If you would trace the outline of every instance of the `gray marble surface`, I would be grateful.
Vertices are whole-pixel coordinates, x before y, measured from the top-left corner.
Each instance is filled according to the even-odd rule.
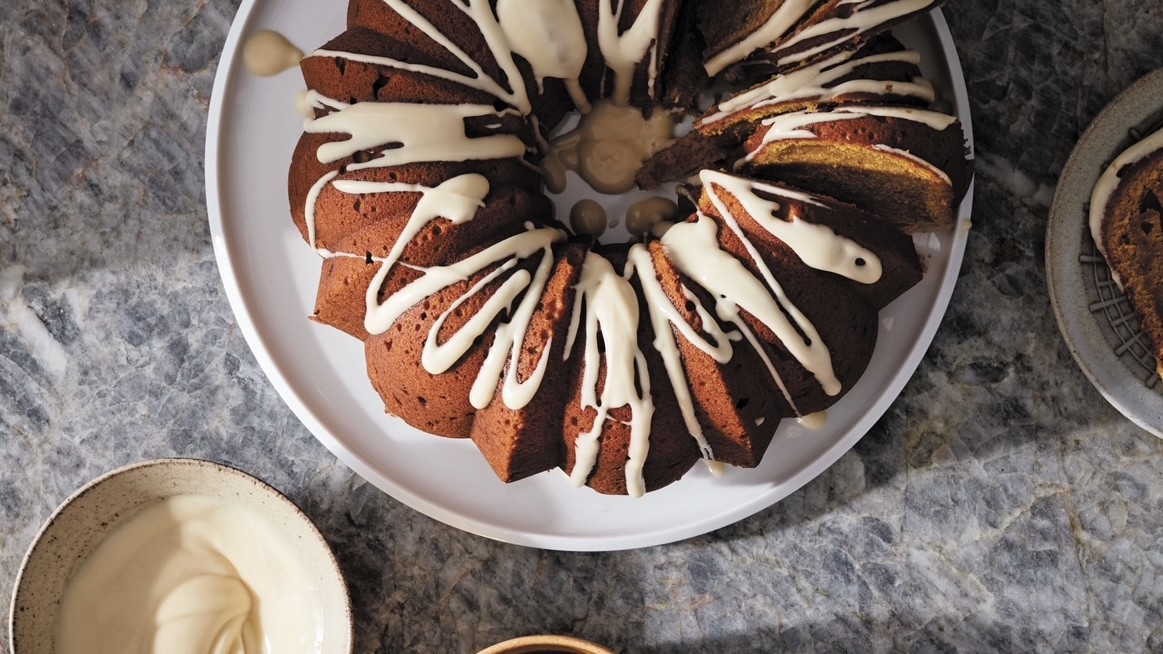
[[[71,0],[49,3],[15,0],[0,3],[0,346],[0,596],[9,597],[18,565],[40,524],[63,498],[92,477],[127,462],[172,455],[204,457],[243,467],[283,489],[315,519],[341,559],[354,598],[358,651],[470,652],[498,640],[533,632],[575,633],[625,652],[748,651],[1163,651],[1163,444],[1118,415],[1084,379],[1062,343],[1047,297],[1043,259],[1044,230],[1056,178],[1079,134],[1109,100],[1136,78],[1163,64],[1163,5],[1157,0],[952,0],[946,11],[966,72],[976,124],[978,171],[974,220],[961,280],[933,346],[897,402],[858,446],[824,474],[778,505],[715,533],[668,546],[606,554],[547,552],[500,544],[451,529],[398,503],[357,477],[316,442],[281,401],[252,358],[227,304],[213,259],[204,206],[203,145],[209,89],[237,1]]]

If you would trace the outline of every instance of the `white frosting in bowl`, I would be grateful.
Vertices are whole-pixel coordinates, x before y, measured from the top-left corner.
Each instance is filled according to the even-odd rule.
[[[96,478],[64,501],[42,527],[22,563],[13,596],[11,629],[13,654],[192,652],[287,652],[323,654],[349,654],[352,642],[352,621],[349,597],[340,569],[325,540],[308,517],[278,490],[235,468],[197,459],[161,459],[129,465]]]
[[[308,652],[321,650],[322,618],[318,600],[310,594],[311,581],[296,553],[262,515],[222,500],[204,496],[186,495],[167,498],[147,507],[112,532],[80,566],[66,587],[57,623],[57,651],[61,654],[86,654],[96,652],[151,652],[181,654],[232,654],[240,652]]]

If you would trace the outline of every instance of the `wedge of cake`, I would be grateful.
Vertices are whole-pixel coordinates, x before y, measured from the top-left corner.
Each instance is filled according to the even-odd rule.
[[[1149,340],[1156,359],[1157,371],[1163,378],[1163,129],[1160,129],[1119,155],[1098,180],[1091,197],[1089,223],[1094,241],[1105,258],[1131,306],[1141,318],[1143,331]]]

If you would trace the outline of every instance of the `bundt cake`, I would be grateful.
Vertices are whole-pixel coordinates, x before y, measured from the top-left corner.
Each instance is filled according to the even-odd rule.
[[[701,459],[717,471],[724,464],[757,466],[782,418],[808,418],[827,410],[861,377],[877,341],[878,311],[922,279],[922,267],[909,235],[895,226],[948,225],[931,214],[951,210],[969,182],[964,140],[957,121],[920,109],[933,99],[920,76],[915,53],[874,37],[899,19],[940,4],[905,0],[728,3],[790,8],[800,15],[769,36],[772,12],[747,31],[712,31],[700,0],[349,0],[347,31],[304,58],[300,65],[307,87],[301,101],[306,123],[288,174],[293,219],[304,239],[324,257],[313,318],[363,341],[368,373],[388,412],[422,430],[445,437],[470,438],[506,483],[559,467],[576,483],[603,493],[635,496],[673,483]],[[628,243],[600,243],[593,235],[574,234],[556,219],[542,176],[565,179],[562,160],[572,167],[628,168],[629,180],[669,139],[647,139],[644,151],[620,146],[634,132],[659,133],[656,121],[695,111],[703,84],[735,61],[768,59],[784,72],[708,109],[694,134],[730,133],[741,164],[721,156],[685,170],[695,176],[681,216],[676,202],[657,198]],[[787,129],[776,119],[791,115],[799,132],[812,132],[821,150],[847,163],[846,140],[824,130],[869,135],[863,148],[896,163],[882,165],[887,192],[901,194],[903,204],[886,204],[883,190],[844,184],[845,172],[822,173],[829,156],[795,158],[777,151]],[[619,139],[589,142],[576,131],[562,138],[563,117],[574,111],[589,117],[584,131],[600,135],[603,120],[633,121],[622,126]]]
[[[1114,277],[1134,311],[1140,316],[1143,330],[1155,355],[1158,374],[1163,378],[1163,128],[1137,143],[1118,156],[1103,173],[1093,190],[1089,210],[1089,226],[1096,245],[1110,266]]]

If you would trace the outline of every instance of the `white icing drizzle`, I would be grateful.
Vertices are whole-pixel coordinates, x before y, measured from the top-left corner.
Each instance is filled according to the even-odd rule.
[[[575,105],[581,113],[588,113],[590,105],[580,85],[579,78],[585,62],[587,50],[583,28],[576,6],[572,0],[498,0],[496,8],[499,23],[513,52],[525,58],[530,64],[541,91],[546,77],[562,79]]]
[[[947,173],[932,163],[906,150],[898,148],[894,148],[885,144],[874,144],[872,148],[883,152],[887,152],[910,160],[916,164],[927,168],[940,178],[947,184],[952,184],[951,180]]]
[[[313,248],[317,248],[316,241],[316,232],[315,209],[319,196],[326,185],[338,176],[339,171],[331,171],[319,178],[309,191],[306,200],[305,215],[305,219],[308,235],[308,242]]]
[[[845,94],[864,93],[878,95],[888,94],[917,98],[926,104],[933,103],[935,96],[931,83],[919,77],[910,82],[869,79],[853,79],[833,85],[835,81],[851,74],[858,67],[871,64],[899,62],[916,65],[920,59],[920,54],[912,49],[848,59],[843,55],[838,55],[813,65],[773,77],[768,81],[740,93],[720,103],[714,112],[696,120],[695,129],[720,121],[741,112],[755,110],[768,106],[799,99],[818,98],[820,102],[828,102]]]
[[[495,60],[505,74],[508,87],[512,90],[507,101],[523,115],[531,113],[531,105],[523,79],[513,59],[511,50],[504,33],[497,21],[488,0],[470,0],[467,6],[460,1],[448,3],[470,17],[476,24]],[[395,11],[459,59],[483,81],[489,78],[477,63],[419,13],[410,7],[402,0],[383,0]],[[503,94],[496,97],[505,98],[505,93],[494,80],[488,80]]]
[[[1106,258],[1106,251],[1103,244],[1102,233],[1103,219],[1111,196],[1120,182],[1120,176],[1125,168],[1133,165],[1156,150],[1163,149],[1163,129],[1160,129],[1132,146],[1123,152],[1110,164],[1099,178],[1091,194],[1089,208],[1089,228],[1094,241],[1101,254]]]
[[[729,66],[745,58],[756,51],[769,45],[790,31],[804,16],[814,3],[814,0],[785,0],[772,14],[763,25],[726,49],[710,58],[704,65],[708,75],[713,77]]]
[[[452,178],[433,188],[414,184],[339,180],[332,183],[338,191],[354,194],[398,192],[419,192],[422,196],[387,256],[378,260],[381,265],[366,292],[365,330],[373,334],[383,333],[408,308],[446,287],[475,275],[488,266],[503,260],[503,264],[461,298],[438,319],[430,331],[422,357],[424,368],[433,374],[444,372],[462,356],[500,310],[510,305],[513,298],[527,286],[538,289],[535,295],[538,300],[546,275],[546,260],[552,265],[549,246],[565,236],[558,230],[549,229],[531,230],[502,241],[476,255],[449,266],[422,269],[425,274],[380,304],[377,295],[387,275],[411,240],[430,222],[442,217],[457,225],[472,219],[490,189],[487,179],[477,174],[467,174]],[[438,347],[435,340],[445,319],[463,301],[477,292],[497,275],[514,267],[519,259],[529,258],[539,250],[545,250],[542,264],[533,280],[525,270],[514,274],[474,317],[445,344]],[[530,301],[526,298],[511,324],[523,339],[524,331],[518,323],[527,326]],[[506,394],[517,398],[519,389],[510,390],[510,382],[506,379]],[[530,382],[535,387],[541,378],[538,373]],[[505,338],[499,330],[494,346]],[[309,204],[308,215],[314,214]]]
[[[558,230],[532,230],[501,242],[492,248],[452,266],[426,269],[424,276],[392,297],[412,297],[393,305],[391,300],[375,307],[378,290],[407,245],[431,221],[441,217],[455,224],[462,224],[472,219],[489,191],[488,179],[476,173],[454,177],[433,188],[414,184],[340,180],[333,183],[340,192],[354,194],[419,192],[422,196],[387,256],[380,260],[380,268],[367,293],[368,310],[364,327],[372,334],[385,332],[402,312],[422,299],[472,275],[504,258],[503,263],[479,281],[439,316],[429,331],[420,361],[428,373],[437,374],[446,371],[461,358],[501,312],[524,292],[524,297],[510,320],[496,328],[492,345],[470,392],[470,401],[475,408],[483,409],[492,402],[498,384],[503,378],[502,399],[506,406],[515,410],[525,407],[536,393],[544,376],[551,342],[547,344],[533,373],[523,383],[517,378],[517,366],[529,325],[553,266],[552,243],[564,237]],[[436,342],[445,320],[462,304],[498,277],[517,265],[518,260],[535,254],[539,248],[543,254],[534,275],[522,269],[510,276],[465,325],[442,344]],[[504,369],[506,361],[511,361],[506,375]]]
[[[657,41],[662,0],[648,0],[636,17],[631,27],[619,34],[620,17],[625,9],[626,0],[617,0],[617,9],[613,5],[614,0],[600,0],[598,11],[598,43],[605,63],[614,73],[614,91],[612,98],[616,105],[625,105],[629,103],[635,67],[649,54],[650,60],[648,67],[648,95],[654,97],[658,63],[658,53],[661,46]]]
[[[576,172],[599,193],[616,194],[625,192],[635,187],[635,175],[645,161],[672,142],[673,120],[667,112],[657,111],[647,120],[636,107],[617,105],[605,101],[595,104],[592,111],[581,119],[575,128],[554,138],[550,146],[550,152],[543,164],[548,172],[559,163],[565,168]],[[546,178],[556,184],[557,179]]]
[[[719,318],[737,325],[764,361],[770,373],[793,408],[795,404],[762,346],[743,320],[739,310],[744,309],[771,330],[795,359],[817,379],[826,394],[833,397],[841,391],[841,385],[832,368],[830,352],[809,320],[790,301],[754,247],[729,216],[723,218],[744,243],[764,278],[764,283],[757,279],[734,257],[718,246],[716,222],[701,213],[696,222],[681,223],[671,227],[662,239],[667,255],[677,268],[716,297],[716,312]]]
[[[383,149],[379,156],[364,163],[352,163],[347,166],[348,171],[432,161],[459,161],[524,157],[526,146],[516,135],[500,134],[469,138],[465,132],[465,118],[491,115],[499,117],[505,114],[485,105],[423,105],[403,103],[362,102],[350,105],[315,94],[314,99],[335,110],[331,114],[305,120],[304,130],[309,133],[343,133],[352,136],[347,140],[325,143],[318,148],[317,155],[320,163],[331,163],[353,156],[356,152],[397,143],[400,147]]]
[[[379,303],[377,295],[389,271],[389,266],[382,264],[367,291],[365,327],[370,334],[383,333],[408,309],[432,295],[454,284],[471,278],[493,264],[499,264],[510,269],[520,260],[528,258],[566,237],[563,231],[550,228],[537,228],[526,231],[498,242],[476,254],[450,265],[421,268],[422,276]],[[443,372],[460,356],[448,360],[448,352],[429,352],[426,345],[425,368],[434,375]],[[480,288],[474,288],[469,294],[475,293]],[[438,330],[434,328],[430,341]]]
[[[716,302],[716,312],[719,317],[734,324],[739,331],[730,335],[730,340],[746,340],[764,364],[772,379],[790,407],[798,416],[799,412],[791,395],[763,346],[750,328],[742,319],[738,312],[738,307],[733,305],[724,306]],[[713,321],[699,298],[688,290],[684,289],[685,298],[694,304],[697,312],[704,323],[707,324]]]
[[[569,478],[575,486],[584,485],[597,461],[601,434],[611,409],[627,405],[631,409],[629,458],[625,466],[627,493],[638,498],[645,493],[643,470],[649,446],[650,427],[654,410],[646,359],[638,345],[639,304],[637,295],[628,281],[617,273],[609,260],[590,250],[585,258],[576,291],[565,352],[568,359],[584,315],[585,338],[581,387],[581,409],[593,408],[596,413],[591,429],[578,435],[575,444],[575,462]],[[597,390],[603,356],[605,364],[605,376],[600,396]],[[599,352],[599,333],[606,349]]]
[[[295,106],[296,112],[305,119],[311,119],[315,117],[315,103],[311,92],[304,88],[298,95],[296,99]]]
[[[796,219],[785,221],[774,216],[780,208],[778,203],[759,196],[755,190],[787,199],[823,207],[821,203],[810,195],[785,188],[705,169],[700,176],[705,191],[719,213],[734,230],[737,220],[715,188],[723,189],[737,200],[756,223],[790,247],[805,264],[813,268],[837,274],[863,284],[873,284],[882,277],[882,265],[880,259],[874,253],[851,240],[841,236],[827,226]],[[751,254],[757,258],[758,251]]]
[[[490,314],[495,317],[502,308],[507,308],[521,292],[524,296],[510,320],[497,328],[487,356],[470,391],[470,401],[475,408],[483,409],[492,402],[497,385],[501,380],[506,361],[510,363],[503,379],[502,400],[508,408],[517,410],[526,406],[537,392],[544,377],[552,344],[552,337],[546,342],[534,370],[524,382],[518,379],[518,367],[531,320],[541,300],[545,285],[552,271],[554,260],[550,242],[545,242],[542,257],[532,278],[526,270],[513,275],[489,301],[492,307],[487,306],[477,315]],[[474,330],[466,336],[465,350],[481,334],[488,323],[484,323],[479,331]],[[433,343],[445,316],[442,316],[431,332],[429,340]]]
[[[671,383],[688,433],[695,439],[703,458],[709,463],[714,461],[714,454],[704,435],[697,416],[688,379],[684,371],[682,359],[671,325],[688,341],[707,354],[718,363],[723,364],[729,361],[733,352],[730,339],[716,322],[697,304],[705,330],[715,339],[714,345],[692,328],[679,314],[660,285],[647,245],[635,244],[629,251],[628,268],[637,274],[645,297],[655,337],[652,344],[661,357]],[[688,290],[688,297],[694,297]]]
[[[539,171],[542,177],[547,193],[560,194],[566,189],[568,181],[567,176],[567,170],[564,164],[555,152],[549,149],[539,164]]]
[[[935,0],[899,0],[878,5],[873,4],[878,0],[841,0],[837,6],[855,5],[848,17],[836,16],[810,25],[780,44],[775,50],[780,66],[792,65],[811,58],[884,24],[912,13],[921,11],[934,4]],[[779,54],[785,51],[818,39],[821,40],[811,47],[795,53]]]
[[[549,151],[542,164],[542,168],[547,174],[547,184],[557,184],[556,176],[559,169],[563,190],[565,182],[563,169],[572,170],[596,191],[609,194],[624,193],[634,188],[634,177],[644,162],[672,141],[673,121],[667,112],[656,112],[647,119],[637,107],[617,106],[606,100],[593,105],[593,111],[583,116],[576,127],[554,138],[549,146]]]

